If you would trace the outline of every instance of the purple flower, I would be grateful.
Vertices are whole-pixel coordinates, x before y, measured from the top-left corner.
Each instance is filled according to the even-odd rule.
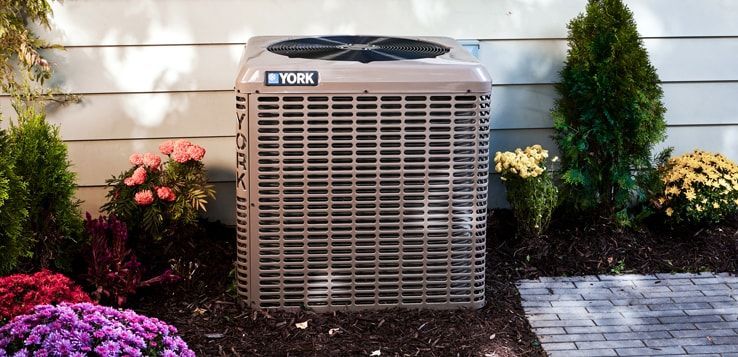
[[[0,357],[11,356],[17,357],[26,356],[70,356],[79,357],[94,353],[100,356],[139,356],[146,355],[195,357],[194,352],[189,349],[184,341],[176,335],[176,329],[160,320],[139,315],[129,310],[119,310],[87,303],[69,304],[64,303],[56,306],[48,305],[38,305],[30,314],[18,316],[0,328]]]

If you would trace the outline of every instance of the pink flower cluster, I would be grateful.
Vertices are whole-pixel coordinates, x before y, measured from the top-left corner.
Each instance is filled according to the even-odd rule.
[[[148,152],[143,154],[139,153],[134,153],[128,158],[131,164],[137,166],[131,175],[123,180],[125,185],[131,187],[141,185],[145,183],[150,172],[155,173],[161,169],[162,161],[160,155]],[[154,186],[153,192],[151,189],[143,189],[135,193],[134,200],[137,205],[146,206],[152,205],[156,197],[166,202],[172,202],[176,200],[176,195],[172,189],[168,187],[160,187]],[[165,154],[174,152],[178,153],[185,152],[192,148],[200,148],[203,153],[198,155],[197,149],[193,151],[194,155],[189,155],[185,161],[198,157],[201,159],[204,154],[204,149],[185,140],[179,140],[175,142],[168,141],[159,146],[160,151]]]
[[[134,196],[135,203],[141,206],[146,206],[151,205],[154,201],[155,197],[153,191],[148,189],[137,192]],[[163,201],[168,202],[172,202],[176,200],[176,195],[172,189],[168,187],[162,186],[164,187],[155,187],[156,197]]]
[[[148,152],[144,154],[138,153],[132,154],[129,158],[130,164],[137,166],[142,166],[149,169],[153,171],[158,171],[160,167],[161,163],[161,159],[158,155]]]
[[[158,198],[164,201],[171,202],[175,200],[176,196],[172,189],[168,187],[158,187],[157,186],[156,191]]]
[[[139,167],[134,170],[134,171],[131,177],[124,179],[124,184],[129,187],[143,184],[145,181],[147,177],[147,173],[145,168],[143,167]]]
[[[187,140],[183,139],[180,139],[175,141],[169,140],[162,143],[159,147],[160,152],[165,155],[169,155],[174,161],[181,163],[185,163],[191,160],[198,161],[202,160],[206,152],[206,150],[201,146],[194,144]]]
[[[162,169],[162,161],[159,155],[148,152],[146,153],[133,153],[129,158],[130,163],[136,167],[130,177],[124,178],[123,182],[126,186],[131,187],[145,184],[150,175],[154,175]],[[159,150],[162,154],[167,155],[173,160],[179,163],[185,163],[191,161],[201,161],[207,151],[202,147],[184,139],[163,141],[159,146]],[[156,198],[166,202],[172,202],[176,200],[176,195],[171,188],[163,186],[153,186],[153,189],[140,189],[134,196],[134,200],[137,205],[146,206],[153,204]],[[153,176],[150,181],[156,181],[157,176]]]
[[[154,198],[153,194],[151,190],[145,189],[147,190],[142,190],[134,194],[134,199],[136,203],[137,204],[141,206],[147,206],[152,204],[154,200]]]

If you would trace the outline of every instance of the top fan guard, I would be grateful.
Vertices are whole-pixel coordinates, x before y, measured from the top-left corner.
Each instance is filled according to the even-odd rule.
[[[309,37],[287,40],[275,43],[266,48],[271,52],[293,58],[298,58],[343,61],[352,61],[365,63],[376,61],[413,60],[411,59],[433,58],[449,52],[449,48],[432,42],[402,38],[367,36],[327,36],[323,37]]]

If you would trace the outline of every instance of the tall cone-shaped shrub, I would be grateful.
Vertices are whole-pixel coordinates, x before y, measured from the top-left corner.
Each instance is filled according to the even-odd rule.
[[[76,188],[76,175],[71,169],[71,164],[68,158],[66,145],[60,137],[59,128],[47,122],[44,112],[16,101],[14,106],[18,115],[17,123],[12,123],[9,130],[11,146],[11,156],[14,160],[15,172],[27,185],[28,218],[23,227],[24,238],[32,240],[33,267],[53,267],[63,270],[70,269],[71,260],[80,245],[78,241],[82,230],[82,220],[79,211],[79,201],[75,198]]]
[[[28,217],[26,184],[15,172],[14,162],[11,155],[11,149],[7,134],[4,130],[0,130],[0,275],[4,275],[16,268],[20,258],[31,256],[31,241],[25,238],[23,229]]]
[[[575,208],[612,216],[626,209],[633,198],[644,195],[638,184],[637,173],[650,167],[652,146],[665,138],[664,108],[661,102],[662,92],[656,72],[640,39],[631,11],[619,0],[590,0],[585,11],[569,23],[568,54],[557,89],[560,96],[552,112],[557,142],[561,152],[563,181],[578,194],[569,196]]]

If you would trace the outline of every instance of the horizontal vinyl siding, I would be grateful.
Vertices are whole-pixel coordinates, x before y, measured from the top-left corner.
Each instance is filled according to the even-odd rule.
[[[234,98],[231,90],[207,92],[200,91],[190,92],[136,93],[94,94],[83,95],[80,103],[58,108],[51,108],[48,113],[48,119],[59,126],[63,138],[68,141],[142,139],[152,138],[233,136],[236,129],[236,121],[234,109]],[[9,113],[9,98],[0,98],[0,112]]]
[[[401,36],[440,35],[458,38],[491,39],[565,38],[566,34],[566,23],[583,10],[587,0],[135,0],[66,0],[63,5],[53,4],[55,15],[55,30],[46,37],[68,46],[85,46],[240,43],[255,35],[375,34]],[[633,11],[642,37],[697,37],[738,35],[738,7],[734,0],[625,0]]]
[[[67,91],[85,94],[112,93],[135,93],[228,90],[232,88],[237,65],[244,44],[229,45],[136,46],[116,47],[74,47],[62,52],[53,52],[50,56],[57,74],[51,84],[60,84]],[[689,38],[645,39],[644,43],[662,81],[671,82],[738,81],[738,37],[701,39]],[[495,85],[551,84],[556,83],[565,58],[567,45],[565,40],[492,40],[480,41],[480,60],[488,69]]]
[[[49,120],[60,126],[79,176],[79,196],[86,201],[85,208],[94,211],[104,201],[104,180],[127,167],[127,158],[131,151],[154,151],[163,138],[187,138],[207,146],[206,164],[219,192],[208,215],[233,223],[234,151],[235,118],[231,90],[238,60],[245,41],[253,35],[376,34],[403,36],[436,35],[480,40],[480,60],[493,76],[491,151],[504,150],[539,143],[555,151],[550,113],[556,94],[554,88],[566,54],[566,23],[583,10],[586,0],[339,0],[136,0],[67,0],[62,5],[54,3],[54,29],[43,37],[69,47],[63,52],[54,52],[50,57],[58,72],[53,82],[72,92],[84,94],[82,103],[49,111]],[[677,154],[697,147],[722,152],[738,160],[738,71],[738,0],[626,0],[635,15],[645,45],[663,82],[669,138],[658,147],[675,146]],[[505,205],[504,190],[496,174],[491,176],[490,205]],[[7,114],[8,99],[0,97],[0,110]]]

